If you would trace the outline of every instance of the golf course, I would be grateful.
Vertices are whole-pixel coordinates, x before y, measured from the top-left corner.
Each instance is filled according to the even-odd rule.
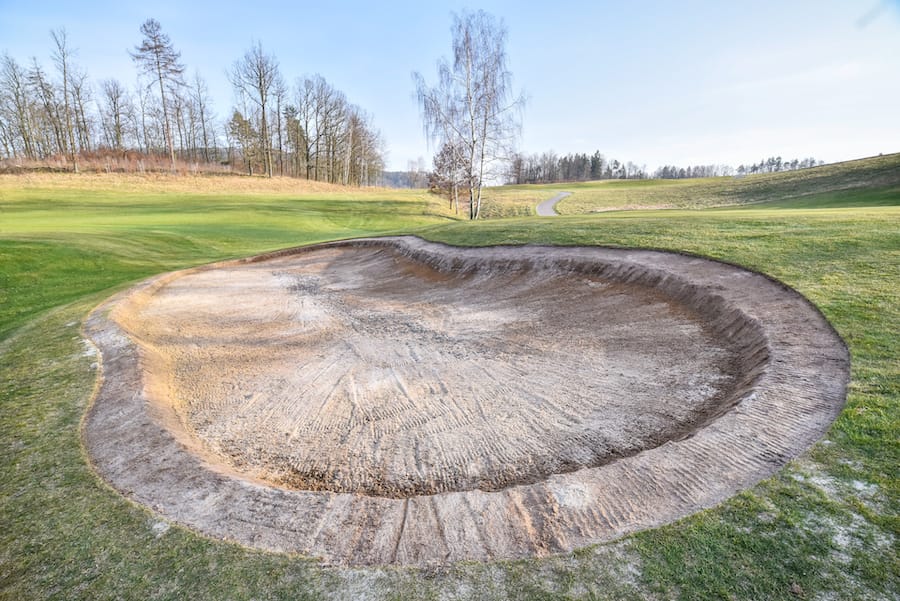
[[[482,220],[470,221],[457,216],[442,197],[420,190],[357,188],[277,177],[110,174],[24,173],[0,175],[0,532],[0,599],[463,599],[896,599],[900,593],[900,288],[900,153],[782,173],[683,180],[630,180],[485,188]],[[521,558],[412,565],[346,565],[326,563],[304,553],[267,551],[199,533],[124,495],[97,473],[85,443],[85,418],[102,383],[103,361],[85,335],[85,319],[99,304],[149,278],[174,271],[329,241],[402,235],[460,247],[535,245],[659,250],[706,258],[762,274],[799,292],[825,317],[850,350],[850,377],[845,406],[821,439],[773,475],[721,502],[670,524],[623,534],[608,542]],[[537,217],[534,207],[563,191],[572,193],[556,204],[557,217]],[[477,308],[477,289],[466,301]]]

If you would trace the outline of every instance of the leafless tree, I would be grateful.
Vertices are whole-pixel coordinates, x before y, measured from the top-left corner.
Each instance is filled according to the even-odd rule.
[[[60,105],[56,96],[56,91],[37,59],[33,57],[32,66],[27,75],[29,88],[34,98],[33,102],[41,108],[34,113],[36,140],[41,156],[47,156],[55,153],[66,154],[66,147],[64,125],[60,116]]]
[[[335,182],[334,157],[334,151],[337,145],[337,134],[341,130],[346,102],[344,95],[332,86],[322,76],[317,76],[314,80],[314,127],[316,134],[314,139],[315,149],[315,179],[322,181]]]
[[[69,60],[72,53],[68,46],[65,28],[58,30],[50,30],[55,46],[53,58],[62,78],[62,88],[68,148],[68,153],[75,173],[79,172],[77,159],[78,153],[75,142],[72,114],[70,103],[69,76]]]
[[[230,80],[238,94],[249,99],[259,107],[260,121],[259,133],[262,146],[265,174],[270,178],[273,174],[273,166],[268,119],[268,109],[269,99],[280,86],[281,78],[278,63],[275,57],[264,52],[261,43],[257,43],[246,52],[242,58],[234,63],[230,75]]]
[[[433,170],[430,177],[429,187],[435,190],[446,192],[450,199],[450,209],[459,215],[459,187],[465,185],[467,178],[461,149],[446,141],[433,159]]]
[[[36,159],[37,153],[32,105],[29,96],[28,72],[6,53],[0,61],[0,109],[3,113],[9,129],[13,133],[13,137],[21,143],[13,142],[11,146],[12,156],[16,155],[18,144],[19,151],[27,159]]]
[[[101,88],[104,106],[102,112],[103,117],[102,128],[106,145],[117,151],[122,151],[126,146],[126,139],[129,126],[129,121],[133,120],[133,107],[127,91],[119,81],[114,79],[108,79],[101,82]]]
[[[312,179],[312,170],[315,142],[314,118],[316,104],[314,91],[315,85],[314,81],[309,77],[302,79],[297,79],[295,86],[295,100],[296,116],[295,128],[293,132],[293,139],[297,146],[297,152],[301,154],[298,163],[298,168],[301,164],[305,169],[305,179]]]
[[[75,130],[78,147],[83,151],[90,151],[93,134],[93,119],[86,107],[91,103],[92,89],[88,82],[87,73],[73,70],[71,80],[72,109],[75,122]]]
[[[287,89],[279,75],[277,62],[256,43],[233,67],[230,76],[239,94],[234,109],[221,122],[215,118],[207,85],[198,73],[185,85],[180,57],[156,21],[151,19],[142,24],[143,43],[129,53],[139,68],[136,88],[127,89],[116,80],[105,80],[95,87],[70,59],[74,55],[64,30],[50,32],[56,47],[53,52],[54,68],[50,76],[36,57],[24,68],[7,54],[0,54],[0,159],[64,161],[77,170],[94,169],[98,157],[81,155],[93,148],[122,152],[121,159],[143,171],[145,162],[128,158],[127,150],[161,154],[174,170],[179,158],[208,164],[218,160],[217,133],[228,138],[228,161],[255,173],[288,175],[345,184],[368,185],[377,181],[383,169],[384,146],[380,133],[373,128],[371,117],[318,75],[299,82],[296,92]],[[107,157],[106,170],[112,166]]]
[[[159,87],[163,118],[164,135],[170,156],[173,172],[176,168],[174,146],[166,96],[166,89],[180,86],[184,67],[180,62],[180,53],[176,52],[168,35],[162,32],[159,22],[154,19],[149,19],[141,26],[140,30],[144,37],[142,44],[131,53],[132,58],[147,75],[155,76],[155,82]]]
[[[206,83],[199,73],[196,73],[194,79],[192,90],[193,100],[198,112],[203,157],[206,162],[211,160],[215,151],[215,140],[212,111],[208,88]],[[213,155],[209,152],[213,149]]]
[[[276,136],[275,136],[277,151],[277,159],[279,170],[279,175],[283,177],[285,175],[284,166],[284,143],[283,118],[282,107],[287,96],[288,89],[283,79],[279,76],[275,82],[273,92],[276,108],[275,112],[276,118]]]
[[[149,90],[145,85],[141,85],[139,81],[136,92],[137,94],[140,112],[140,125],[139,129],[140,133],[139,137],[143,145],[144,151],[149,154],[153,146],[153,131],[150,119],[152,110],[150,105]]]
[[[433,87],[428,86],[420,73],[413,74],[427,137],[441,144],[448,143],[461,149],[469,198],[469,219],[477,219],[481,210],[482,187],[493,163],[503,160],[508,154],[519,130],[521,112],[525,102],[524,94],[513,96],[511,74],[508,69],[505,48],[507,32],[504,24],[482,10],[454,15],[452,30],[452,62],[442,58],[438,63],[438,83]]]

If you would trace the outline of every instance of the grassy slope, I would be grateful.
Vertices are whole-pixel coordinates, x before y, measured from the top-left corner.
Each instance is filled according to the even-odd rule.
[[[632,212],[541,220],[511,220],[443,225],[420,196],[380,192],[352,202],[330,190],[296,195],[273,190],[221,199],[216,193],[159,195],[131,182],[127,190],[81,189],[46,181],[30,189],[0,179],[0,333],[0,433],[0,599],[170,599],[434,598],[445,597],[508,598],[776,598],[891,599],[900,594],[897,543],[900,532],[900,485],[895,470],[900,461],[900,340],[900,304],[895,287],[900,278],[900,207],[807,209],[748,208],[708,211]],[[814,300],[850,345],[854,372],[847,406],[824,441],[781,473],[716,508],[666,527],[565,556],[529,561],[457,565],[444,570],[324,570],[305,559],[251,551],[198,537],[128,503],[93,477],[78,442],[78,426],[93,386],[94,371],[78,333],[83,314],[113,289],[151,273],[214,259],[327,238],[418,227],[427,238],[463,244],[516,243],[615,244],[680,249],[740,263],[782,279]],[[861,190],[857,202],[866,204],[867,191]]]
[[[620,180],[541,185],[503,186],[485,191],[485,210],[487,214],[500,216],[533,215],[535,205],[561,191],[571,191],[572,195],[558,204],[556,209],[563,214],[582,214],[617,209],[691,208],[775,202],[819,207],[831,203],[835,206],[846,206],[850,202],[860,205],[891,205],[900,193],[900,153],[790,172],[754,175],[741,178],[728,177],[679,180]]]

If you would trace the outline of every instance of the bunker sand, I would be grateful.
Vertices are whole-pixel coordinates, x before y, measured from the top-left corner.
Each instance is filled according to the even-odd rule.
[[[717,502],[767,476],[820,437],[843,405],[849,365],[845,347],[821,315],[800,295],[760,275],[713,261],[667,253],[593,248],[503,247],[461,250],[408,237],[358,240],[298,249],[159,276],[111,299],[89,317],[86,329],[103,357],[103,381],[85,422],[84,441],[97,471],[117,489],[174,520],[210,535],[265,549],[299,552],[341,564],[416,564],[528,556],[564,551],[670,521]]]

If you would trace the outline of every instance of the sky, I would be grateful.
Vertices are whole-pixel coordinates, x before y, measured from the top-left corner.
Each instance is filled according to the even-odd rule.
[[[78,63],[95,83],[110,77],[132,85],[137,71],[127,52],[141,42],[140,24],[155,17],[181,54],[190,76],[197,71],[207,80],[218,116],[227,116],[235,100],[225,72],[256,41],[277,58],[286,81],[318,73],[370,114],[386,140],[388,170],[402,170],[421,156],[429,166],[434,149],[426,142],[414,94],[413,71],[434,84],[438,58],[451,54],[451,15],[465,9],[482,9],[503,20],[508,32],[507,54],[515,88],[528,96],[518,147],[522,153],[600,151],[607,156],[653,168],[665,164],[748,164],[770,156],[838,161],[900,151],[900,0],[756,0],[750,3],[715,0],[556,1],[551,2],[487,1],[478,4],[436,1],[386,2],[358,1],[303,2],[155,1],[141,4],[119,0],[42,1],[0,0],[0,49],[25,64],[34,56],[50,70],[51,29],[65,28]]]

